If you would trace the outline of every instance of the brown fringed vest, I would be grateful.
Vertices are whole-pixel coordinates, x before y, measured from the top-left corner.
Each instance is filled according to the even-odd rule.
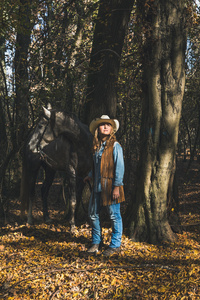
[[[102,189],[101,194],[102,206],[111,205],[113,201],[112,196],[112,185],[114,174],[114,166],[113,151],[114,141],[110,146],[103,151],[101,159],[101,185]],[[120,197],[114,202],[119,203],[125,201],[124,190],[123,186],[120,186],[119,189],[120,193]]]

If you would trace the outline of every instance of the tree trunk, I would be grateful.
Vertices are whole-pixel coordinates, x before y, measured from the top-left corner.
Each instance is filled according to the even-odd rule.
[[[148,7],[144,5],[145,1],[140,2],[145,26],[145,41],[143,66],[144,74],[144,84],[143,88],[144,94],[143,111],[141,127],[141,143],[140,158],[137,171],[137,178],[135,188],[135,196],[132,202],[131,212],[128,223],[130,230],[130,235],[133,240],[138,241],[146,241],[152,243],[157,243],[167,241],[173,241],[175,238],[168,221],[167,212],[167,196],[170,178],[173,166],[178,138],[178,133],[185,82],[185,55],[186,39],[184,1],[180,0],[168,1],[170,0],[157,0],[150,3]]]
[[[4,176],[3,167],[2,167],[5,160],[8,142],[7,143],[6,125],[5,116],[5,112],[3,108],[3,100],[6,96],[5,77],[4,70],[5,72],[5,39],[2,37],[0,37],[0,224],[2,219],[3,221],[5,216],[4,212],[3,201],[3,191],[4,187],[3,186]]]
[[[117,87],[116,89],[120,64],[120,59],[124,42],[124,38],[134,1],[135,0],[101,0],[94,34],[88,79],[88,86],[87,97],[85,107],[85,122],[89,124],[92,119],[106,113],[111,117],[116,117],[117,95]]]
[[[18,25],[17,30],[16,46],[14,64],[15,62],[15,75],[16,97],[16,128],[17,126],[16,134],[18,147],[20,147],[22,143],[27,136],[28,126],[28,110],[29,94],[28,71],[27,66],[28,54],[28,50],[30,42],[31,25],[30,18],[30,6],[31,0],[20,0],[19,7]]]
[[[191,145],[190,148],[190,158],[187,168],[187,172],[190,169],[191,165],[194,160],[195,155],[197,151],[197,147],[199,139],[200,133],[200,105],[199,101],[197,101],[198,113],[198,124],[196,125],[196,129],[195,134],[196,132],[193,143],[193,149],[191,143],[189,144]]]

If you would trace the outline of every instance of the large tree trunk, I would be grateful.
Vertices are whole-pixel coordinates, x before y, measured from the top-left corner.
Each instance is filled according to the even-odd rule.
[[[5,95],[4,90],[5,92],[4,70],[4,65],[5,39],[2,37],[0,37],[0,142],[0,191],[0,223],[2,222],[1,221],[4,217],[3,198],[2,199],[3,181],[3,173],[2,166],[5,158],[7,147],[7,140],[5,118],[3,111],[3,100]]]
[[[124,38],[134,1],[135,0],[101,0],[94,34],[92,52],[91,54],[90,67],[88,78],[88,88],[85,109],[85,122],[89,123],[93,118],[98,117],[102,114],[107,114],[111,117],[116,117],[117,95],[117,87],[116,89],[120,64],[120,59],[124,42]]]
[[[6,154],[8,142],[7,143],[6,125],[5,116],[5,112],[3,102],[4,98],[5,100],[6,92],[5,73],[4,74],[5,68],[5,40],[4,38],[0,36],[0,223],[4,218],[3,197],[3,192],[4,186],[3,188],[4,176],[4,170],[3,165],[5,161]]]
[[[19,7],[18,25],[17,30],[16,46],[14,64],[15,62],[15,74],[16,96],[16,128],[17,146],[20,147],[22,143],[27,136],[28,126],[28,114],[29,92],[28,69],[27,70],[28,50],[30,42],[31,27],[30,16],[31,12],[30,7],[32,0],[20,0]]]
[[[178,138],[178,133],[185,82],[185,55],[186,39],[185,24],[184,1],[180,0],[168,1],[170,0],[155,0],[149,4],[148,11],[144,11],[146,8],[144,0],[140,2],[144,19],[146,25],[145,36],[144,59],[143,63],[144,71],[144,98],[143,113],[141,127],[141,147],[134,198],[132,204],[131,214],[129,214],[129,221],[130,235],[134,241],[147,241],[151,243],[157,243],[165,241],[172,241],[175,237],[168,222],[167,211],[167,196],[170,178],[173,166]]]
[[[2,37],[0,37],[0,165],[1,167],[5,159],[7,148],[8,143],[7,138],[6,127],[5,108],[5,101],[7,94],[6,82],[5,75],[5,39]],[[2,178],[1,173],[2,171],[0,167],[0,183]]]

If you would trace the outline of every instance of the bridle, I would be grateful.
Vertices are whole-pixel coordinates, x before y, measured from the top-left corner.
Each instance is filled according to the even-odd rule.
[[[54,138],[54,139],[58,137],[55,133],[55,132],[52,125],[51,127],[50,119],[46,116],[43,117],[48,121],[41,136],[36,145],[37,152],[40,154],[40,159],[46,163],[50,168],[54,169],[54,166],[58,164],[58,163],[47,154],[43,151],[40,145],[40,144],[44,137],[44,135],[46,131],[49,124],[50,124],[51,128]],[[67,175],[75,179],[77,178],[77,176],[70,172],[69,172],[66,170],[65,172],[69,174]],[[53,141],[49,141],[48,144],[49,144]]]
[[[36,145],[37,152],[39,153],[42,160],[52,168],[53,165],[49,162],[51,161],[51,162],[56,164],[56,162],[43,151],[40,144],[43,139],[45,133],[49,125],[50,124],[54,139],[55,138],[57,137],[53,128],[51,125],[50,120],[51,119],[46,116],[42,116],[47,120],[47,124],[46,124],[43,132],[38,141]]]

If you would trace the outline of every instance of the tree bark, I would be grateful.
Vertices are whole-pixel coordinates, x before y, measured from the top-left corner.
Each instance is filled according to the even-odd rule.
[[[124,42],[124,38],[134,1],[135,0],[101,0],[93,39],[93,45],[91,55],[88,79],[88,88],[85,107],[85,122],[89,124],[93,118],[101,116],[103,114],[107,114],[111,117],[116,117],[117,97],[117,83],[120,64],[120,59]]]
[[[7,143],[6,124],[4,112],[3,105],[3,99],[4,99],[6,95],[5,90],[6,90],[5,83],[5,76],[4,72],[5,68],[5,38],[4,38],[0,36],[0,224],[2,219],[3,221],[5,214],[4,215],[3,198],[3,192],[4,186],[3,188],[4,174],[4,170],[3,165],[5,160],[8,142]]]
[[[176,153],[176,149],[178,138],[178,133],[185,82],[185,50],[186,46],[185,9],[183,0],[156,0],[145,6],[145,1],[140,2],[143,21],[146,26],[145,31],[145,39],[143,65],[144,77],[144,84],[143,88],[144,94],[143,110],[141,126],[141,147],[135,189],[135,196],[132,200],[132,205],[129,216],[128,223],[131,238],[136,241],[146,241],[152,243],[158,243],[166,241],[173,241],[175,236],[170,227],[167,215],[167,196],[170,178]]]
[[[19,7],[18,24],[17,31],[16,46],[14,62],[15,66],[15,75],[16,97],[16,132],[17,144],[20,148],[22,143],[27,136],[28,126],[28,114],[29,92],[28,70],[27,66],[28,52],[30,42],[31,26],[30,16],[31,12],[30,7],[32,0],[20,0]]]

